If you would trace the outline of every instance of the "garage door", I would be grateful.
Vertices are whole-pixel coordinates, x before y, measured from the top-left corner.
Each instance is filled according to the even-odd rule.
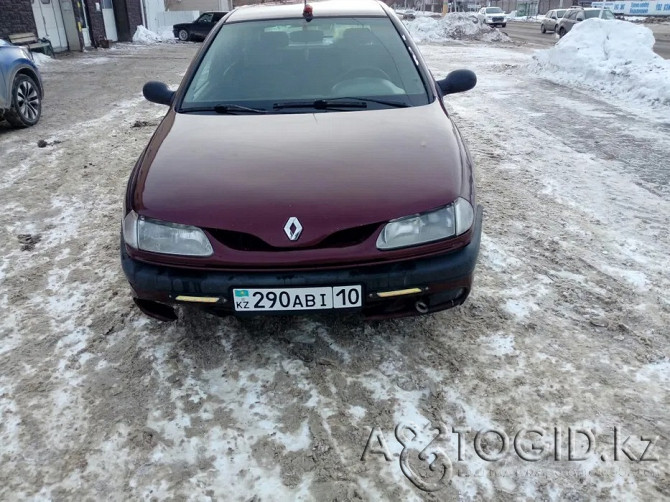
[[[59,0],[31,0],[33,12],[36,24],[38,37],[42,38],[46,38],[50,40],[55,51],[64,51],[68,49],[68,45]]]
[[[118,40],[118,36],[117,32],[112,0],[102,0],[102,10],[103,16],[106,35],[108,40],[116,41]]]

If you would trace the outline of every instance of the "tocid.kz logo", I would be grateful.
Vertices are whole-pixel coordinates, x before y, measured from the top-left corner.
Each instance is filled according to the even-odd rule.
[[[298,239],[301,233],[303,228],[297,217],[290,217],[286,223],[284,227],[284,231],[288,238],[292,241],[294,241]]]
[[[434,492],[440,490],[446,486],[452,478],[453,472],[452,464],[449,458],[443,450],[444,443],[448,441],[448,430],[444,424],[439,423],[431,428],[439,432],[424,448],[419,436],[421,430],[415,423],[399,423],[394,430],[396,438],[403,448],[400,454],[399,462],[403,474],[418,488],[427,492]],[[369,454],[382,454],[387,462],[392,460],[386,441],[380,428],[374,427],[371,432],[361,458],[362,461],[366,461]],[[414,457],[418,457],[418,463]]]
[[[391,454],[388,444],[380,427],[373,427],[367,440],[361,459],[364,463],[375,456],[391,463],[394,456],[399,456],[399,464],[404,475],[419,489],[433,493],[447,486],[452,479],[456,469],[456,476],[462,476],[460,466],[473,467],[473,454],[475,459],[490,463],[500,462],[513,453],[520,461],[532,463],[542,460],[553,460],[557,462],[612,462],[627,461],[638,463],[647,461],[658,462],[659,458],[655,453],[655,446],[659,439],[657,435],[631,435],[623,436],[618,426],[613,427],[612,434],[607,430],[597,433],[595,428],[567,426],[567,439],[563,427],[555,426],[549,432],[539,427],[523,427],[510,436],[504,429],[486,428],[477,431],[463,426],[449,428],[443,423],[438,422],[422,429],[413,423],[399,423],[395,429],[395,436],[402,449],[400,453]],[[428,430],[438,430],[438,435],[427,441]],[[456,442],[450,448],[449,436]],[[470,441],[473,448],[469,452],[467,447]],[[447,455],[446,451],[451,452],[451,458]],[[605,445],[598,448],[597,444]]]

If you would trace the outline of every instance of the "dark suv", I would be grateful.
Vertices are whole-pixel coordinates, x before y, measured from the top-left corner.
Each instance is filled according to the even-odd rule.
[[[173,25],[173,32],[175,37],[182,41],[199,40],[204,40],[211,30],[228,12],[204,12],[201,16],[191,23],[184,23]]]

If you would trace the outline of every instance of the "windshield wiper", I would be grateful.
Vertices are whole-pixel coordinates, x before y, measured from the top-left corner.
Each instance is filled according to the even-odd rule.
[[[369,102],[381,104],[388,106],[400,108],[404,107],[408,107],[409,105],[403,102],[397,101],[382,100],[380,99],[361,97],[340,97],[336,98],[331,98],[327,101],[344,100],[355,100],[363,102]]]
[[[262,114],[267,113],[267,110],[258,108],[253,108],[235,104],[219,104],[214,106],[208,106],[188,108],[179,110],[182,113],[212,111],[221,114],[250,113],[255,113]]]
[[[328,100],[320,99],[313,101],[300,101],[280,103],[276,103],[273,105],[273,109],[300,108],[311,108],[319,110],[322,110],[338,108],[367,108],[367,104],[365,102],[357,101],[342,101],[332,102],[335,100]]]
[[[301,101],[281,103],[274,103],[273,109],[295,108],[312,108],[320,110],[343,108],[367,108],[367,102],[376,103],[388,106],[400,108],[410,106],[403,102],[383,100],[374,98],[356,97],[335,97],[337,98],[322,99],[311,101]]]

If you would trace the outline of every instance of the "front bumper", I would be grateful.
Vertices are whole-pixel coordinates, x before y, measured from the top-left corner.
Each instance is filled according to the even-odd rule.
[[[479,205],[476,215],[472,238],[469,244],[460,249],[443,255],[387,264],[318,271],[239,272],[227,271],[201,271],[148,264],[131,259],[125,251],[125,244],[121,242],[121,259],[124,272],[131,286],[136,304],[148,315],[164,320],[177,319],[171,305],[190,303],[179,301],[176,297],[217,297],[217,302],[197,305],[220,314],[235,314],[232,296],[232,288],[274,288],[350,285],[362,284],[364,297],[363,306],[358,309],[366,318],[386,318],[420,314],[442,310],[462,304],[470,293],[480,245],[482,226],[482,209]],[[410,289],[419,288],[420,292],[395,296],[379,296],[385,293]]]

